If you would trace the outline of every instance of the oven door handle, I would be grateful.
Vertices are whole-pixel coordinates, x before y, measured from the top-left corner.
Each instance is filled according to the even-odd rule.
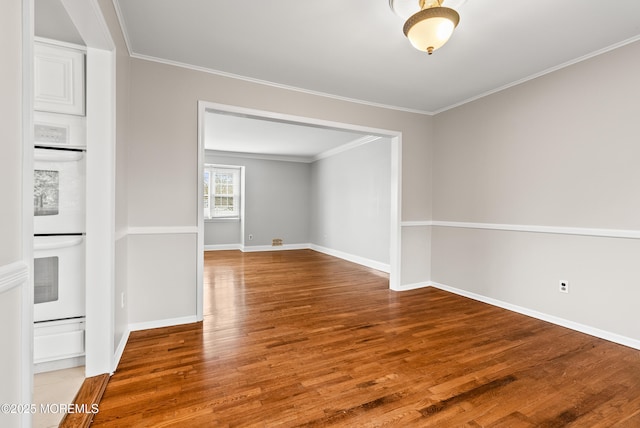
[[[80,151],[47,150],[46,152],[41,149],[39,151],[38,149],[34,151],[34,161],[51,162],[76,162],[82,160],[84,153]]]
[[[63,240],[57,240],[56,242],[40,243],[34,243],[34,251],[52,250],[66,248],[78,245],[82,243],[85,238],[81,236],[79,237],[75,237]]]

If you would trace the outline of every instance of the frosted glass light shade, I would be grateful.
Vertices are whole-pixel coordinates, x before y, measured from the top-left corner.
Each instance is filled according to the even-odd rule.
[[[424,9],[411,16],[406,22],[403,29],[405,34],[411,43],[416,49],[430,53],[441,47],[448,41],[459,21],[459,15],[455,10],[444,7],[431,7],[433,8]]]

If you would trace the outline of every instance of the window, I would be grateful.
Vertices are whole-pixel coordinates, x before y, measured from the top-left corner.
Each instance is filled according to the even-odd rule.
[[[241,171],[240,167],[228,166],[212,165],[206,164],[204,170],[204,219],[211,219],[223,218],[230,219],[238,219],[240,216],[240,183]]]

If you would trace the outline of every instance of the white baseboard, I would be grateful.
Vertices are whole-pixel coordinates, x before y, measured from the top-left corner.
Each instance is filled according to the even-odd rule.
[[[71,368],[80,367],[85,365],[85,356],[79,356],[59,360],[36,363],[34,363],[33,370],[35,374],[67,369]]]
[[[394,287],[390,288],[394,291],[406,291],[423,288],[429,287],[431,284],[428,282],[421,282],[419,283],[407,284]]]
[[[314,244],[310,244],[310,248],[315,251],[316,251],[332,256],[351,262],[384,272],[390,273],[390,265],[380,262],[351,254],[336,250],[320,246]]]
[[[244,252],[253,252],[276,251],[298,250],[303,249],[309,249],[312,244],[304,243],[302,244],[287,244],[280,246],[263,245],[257,246],[244,246],[240,249]]]
[[[640,350],[640,340],[638,340],[607,331],[561,318],[516,305],[460,289],[434,282],[430,282],[426,285],[466,297],[498,307],[538,319],[596,337],[636,349]]]
[[[177,318],[157,320],[145,322],[135,323],[129,324],[129,332],[159,328],[173,326],[178,325],[194,323],[198,322],[197,315],[192,315],[194,316],[189,316]]]
[[[215,245],[205,245],[204,247],[204,251],[214,251],[233,250],[242,250],[242,245],[240,244],[217,244]]]
[[[123,354],[130,334],[131,330],[129,329],[124,332],[119,343],[114,356],[114,360],[112,369],[111,374],[115,372],[119,364],[121,358]]]
[[[384,272],[390,273],[390,265],[373,260],[317,245],[308,243],[301,244],[287,244],[280,246],[261,245],[249,246],[243,246],[240,244],[216,245],[205,245],[204,251],[231,250],[240,250],[243,252],[256,252],[279,251],[309,249],[329,255],[351,262]]]

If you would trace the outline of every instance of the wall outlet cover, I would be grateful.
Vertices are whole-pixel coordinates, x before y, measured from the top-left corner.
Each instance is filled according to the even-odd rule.
[[[565,293],[569,293],[569,282],[567,281],[560,280],[559,283],[559,291]]]

